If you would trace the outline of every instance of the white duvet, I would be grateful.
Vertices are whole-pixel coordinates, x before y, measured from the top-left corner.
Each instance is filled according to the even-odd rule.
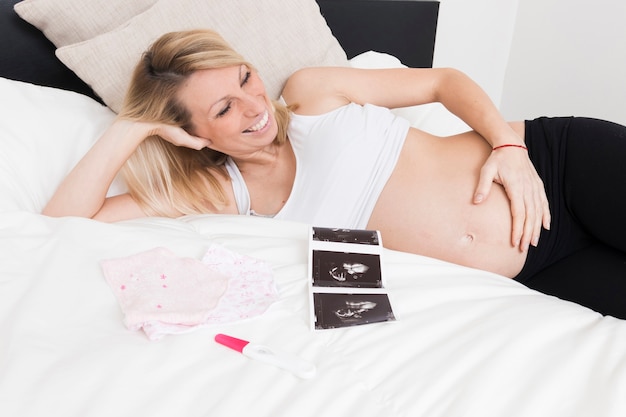
[[[387,286],[399,321],[314,332],[310,330],[307,280],[308,226],[251,217],[198,216],[178,220],[148,219],[110,225],[78,218],[53,219],[25,212],[2,214],[0,248],[0,416],[129,416],[423,416],[623,416],[626,412],[626,321],[602,316],[585,308],[531,291],[509,279],[412,255],[388,251],[385,255]],[[161,245],[184,257],[200,257],[212,242],[272,264],[281,298],[264,315],[234,324],[206,328],[152,342],[141,332],[126,329],[117,300],[103,278],[99,260],[125,256]],[[246,357],[213,342],[214,335],[221,332],[295,353],[317,365],[317,375],[311,380],[300,379],[287,372]]]
[[[457,417],[565,416],[622,417],[626,414],[626,321],[605,317],[580,306],[537,293],[509,279],[409,254],[385,251],[386,283],[398,321],[314,332],[310,330],[307,274],[309,225],[241,216],[193,216],[175,220],[155,218],[108,224],[77,218],[48,218],[37,214],[62,177],[114,116],[108,110],[76,94],[0,79],[0,145],[0,417],[242,416],[400,416]],[[200,258],[212,243],[271,264],[280,297],[263,315],[233,324],[209,327],[151,342],[143,332],[127,330],[117,299],[104,279],[99,262],[164,246],[179,256]],[[215,333],[223,333],[297,354],[317,365],[317,375],[308,381],[214,343]]]

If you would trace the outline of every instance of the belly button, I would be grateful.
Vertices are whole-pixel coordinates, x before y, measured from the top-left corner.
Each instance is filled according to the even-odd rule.
[[[471,244],[474,240],[474,236],[475,235],[467,233],[469,234],[465,234],[462,239],[463,243],[467,244]]]

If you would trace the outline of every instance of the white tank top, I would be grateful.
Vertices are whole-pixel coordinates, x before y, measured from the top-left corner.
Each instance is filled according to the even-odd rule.
[[[367,104],[362,106],[352,103],[321,115],[304,115],[292,114],[288,134],[296,159],[296,172],[294,184],[289,198],[281,210],[272,217],[279,219],[302,222],[314,226],[359,229],[365,228],[380,194],[395,167],[410,126],[408,121],[393,114],[389,109]],[[248,190],[236,164],[229,158],[226,164],[232,182],[239,213],[252,215]]]

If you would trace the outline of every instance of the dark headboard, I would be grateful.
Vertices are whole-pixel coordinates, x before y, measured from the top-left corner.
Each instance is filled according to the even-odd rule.
[[[389,53],[400,59],[403,64],[412,67],[432,67],[439,6],[439,1],[407,0],[316,0],[326,20],[334,35],[338,39],[349,58],[370,50]]]
[[[39,30],[23,20],[14,11],[12,6],[20,0],[0,0],[0,76],[11,79],[75,91],[95,97],[90,87],[81,80],[58,60],[54,54],[55,47]]]
[[[414,67],[431,67],[432,62],[439,5],[439,1],[401,0],[316,0],[335,37],[340,41],[349,58],[366,51],[371,50],[390,53],[398,58],[406,65]],[[57,59],[54,53],[55,47],[40,31],[23,20],[14,12],[13,5],[20,0],[0,0],[0,76],[7,78],[75,91],[97,98],[91,89]]]

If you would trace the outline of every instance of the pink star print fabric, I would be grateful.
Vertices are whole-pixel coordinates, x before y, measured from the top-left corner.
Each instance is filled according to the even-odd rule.
[[[166,248],[156,248],[127,257],[105,260],[100,263],[106,280],[117,298],[124,316],[124,323],[131,330],[142,329],[151,340],[157,340],[168,334],[184,333],[203,326],[220,323],[228,323],[262,314],[278,297],[271,268],[263,262],[228,250],[218,245],[212,245],[201,260],[179,257]]]

